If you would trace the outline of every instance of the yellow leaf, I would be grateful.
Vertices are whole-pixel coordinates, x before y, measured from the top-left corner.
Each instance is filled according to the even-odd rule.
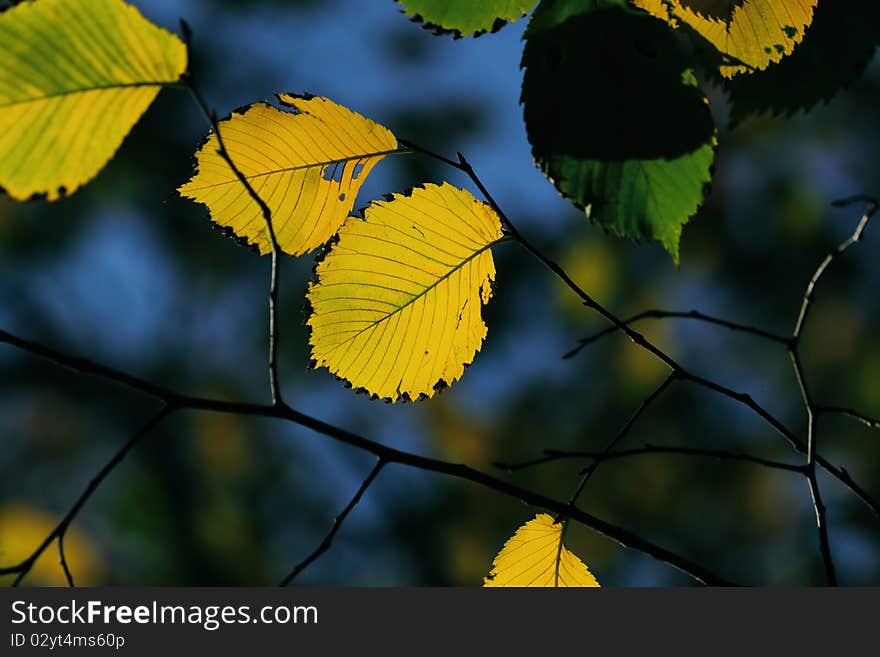
[[[538,514],[534,519],[522,525],[507,542],[495,559],[491,573],[484,581],[484,587],[596,587],[600,585],[584,563],[562,544],[562,523],[553,523],[553,518],[546,514]]]
[[[448,185],[430,185],[412,190],[411,196],[395,195],[390,200],[375,202],[366,209],[364,221],[354,217],[345,222],[337,241],[316,267],[317,282],[310,284],[308,294],[313,365],[325,367],[354,386],[378,397],[394,401],[429,397],[461,377],[488,332],[481,316],[481,306],[490,300],[495,271],[490,247],[502,238],[500,222],[495,212],[468,192]]]
[[[127,134],[156,97],[162,85],[176,82],[187,67],[187,49],[177,37],[147,21],[136,8],[120,0],[42,0],[22,3],[0,14],[0,50],[3,54],[3,67],[0,73],[0,184],[13,199],[24,200],[35,195],[45,195],[50,201],[72,192],[93,178],[114,154]]]
[[[721,53],[734,61],[719,68],[723,76],[731,78],[739,74],[761,70],[789,55],[803,39],[806,29],[810,26],[818,0],[742,0],[735,2],[724,0],[634,0],[634,4],[677,27],[687,26],[706,40]]]
[[[361,185],[376,164],[387,155],[398,152],[398,141],[388,129],[326,98],[277,94],[278,102],[296,112],[281,110],[265,103],[257,103],[239,111],[220,123],[221,136],[231,158],[272,212],[273,226],[280,248],[291,255],[302,255],[325,243],[342,225],[352,208]],[[267,227],[258,206],[217,151],[218,143],[215,135],[211,135],[197,153],[197,174],[179,189],[181,195],[207,205],[214,222],[229,229],[265,254],[272,250]]]

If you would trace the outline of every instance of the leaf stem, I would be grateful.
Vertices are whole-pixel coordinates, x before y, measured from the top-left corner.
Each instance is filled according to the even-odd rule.
[[[208,105],[195,83],[191,73],[187,72],[181,77],[181,82],[188,91],[213,131],[217,139],[217,153],[228,165],[254,202],[259,206],[267,228],[271,246],[271,268],[268,301],[268,362],[270,391],[273,405],[284,405],[279,382],[278,367],[278,348],[279,344],[277,312],[280,283],[280,257],[281,251],[274,229],[271,210],[252,186],[250,182],[233,161],[225,145],[216,112]]]

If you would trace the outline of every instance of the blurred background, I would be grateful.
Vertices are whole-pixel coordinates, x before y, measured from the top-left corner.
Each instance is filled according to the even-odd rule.
[[[831,104],[791,119],[752,119],[733,131],[723,130],[711,197],[685,231],[679,270],[658,245],[637,245],[607,237],[561,198],[533,165],[518,102],[524,20],[477,39],[439,38],[411,23],[391,0],[264,1],[154,0],[135,2],[149,18],[174,30],[184,16],[194,32],[194,75],[220,115],[281,90],[325,95],[391,128],[397,135],[450,155],[462,150],[519,228],[563,265],[584,288],[621,316],[652,307],[701,310],[784,333],[792,329],[805,285],[824,253],[851,233],[862,209],[832,210],[830,201],[855,193],[880,194],[879,62]],[[196,395],[266,402],[266,298],[269,264],[211,227],[205,209],[177,198],[175,190],[190,174],[194,149],[207,128],[185,93],[165,90],[100,176],[72,198],[52,204],[0,202],[0,327]],[[431,402],[390,405],[355,395],[324,370],[310,373],[302,302],[312,263],[309,257],[283,261],[280,364],[286,400],[299,410],[404,449],[469,464],[565,500],[585,463],[563,462],[509,475],[490,464],[538,457],[544,449],[600,450],[665,374],[663,367],[619,336],[610,336],[569,361],[561,358],[580,338],[605,327],[560,283],[513,244],[496,249],[497,296],[485,310],[490,335],[463,379]],[[144,585],[274,585],[317,545],[373,464],[369,456],[287,423],[185,412],[164,423],[114,472],[80,515],[67,539],[68,559],[79,584]],[[584,508],[743,583],[780,585],[824,582],[808,488],[801,476],[753,466],[660,455],[609,462],[600,467],[581,500]],[[117,447],[152,413],[156,402],[0,346],[0,564],[11,565],[31,552]],[[297,580],[298,584],[375,586],[480,585],[503,541],[538,511],[479,487],[392,465],[382,473],[326,554]],[[880,416],[880,230],[869,230],[865,240],[828,273],[804,338],[804,361],[817,399]],[[779,346],[695,322],[644,322],[643,331],[693,370],[751,395],[803,435],[804,411],[785,351]],[[779,436],[744,408],[692,386],[676,385],[650,411],[623,445],[666,444],[741,450],[794,463],[799,459]],[[880,521],[834,480],[822,476],[833,547],[842,584],[880,584]],[[687,585],[684,575],[577,525],[566,540],[605,586]],[[827,417],[820,423],[820,450],[880,496],[880,434],[845,418]],[[384,160],[363,187],[358,203],[426,181],[468,182],[426,158],[403,156]],[[63,584],[53,547],[24,583]],[[726,100],[714,91],[714,108],[723,126]]]

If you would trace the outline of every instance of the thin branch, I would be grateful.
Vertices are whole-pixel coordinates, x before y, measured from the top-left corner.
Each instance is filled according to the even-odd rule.
[[[770,332],[755,326],[733,322],[695,310],[687,311],[671,311],[659,309],[651,309],[636,314],[623,321],[625,325],[630,326],[646,319],[686,319],[695,320],[724,327],[736,332],[741,332],[749,334],[774,342],[786,345],[790,342],[790,338]],[[611,326],[580,340],[577,346],[562,356],[566,359],[576,356],[580,351],[604,337],[620,330],[615,326]]]
[[[64,544],[64,533],[60,533],[57,538],[57,543],[59,555],[59,562],[69,587],[74,588],[75,586],[73,576],[66,559]]]
[[[825,569],[827,582],[832,586],[837,586],[836,570],[831,551],[827,523],[827,510],[824,504],[816,472],[816,416],[813,399],[808,385],[796,342],[793,342],[789,350],[797,380],[803,399],[807,417],[808,439],[807,462],[805,468],[805,472],[814,508],[820,551]]]
[[[334,538],[342,526],[350,512],[356,507],[364,494],[376,478],[387,462],[380,459],[363,482],[349,502],[334,520],[331,529],[316,549],[302,561],[294,567],[292,571],[280,581],[279,586],[287,586],[303,571],[331,547]]]
[[[85,359],[71,357],[33,342],[25,341],[0,329],[0,340],[64,366],[72,367],[85,374],[95,375],[147,393],[165,402],[167,406],[166,415],[173,410],[202,410],[236,415],[282,419],[310,429],[322,435],[374,455],[388,464],[394,463],[474,483],[527,504],[571,519],[607,536],[622,545],[641,552],[669,564],[698,581],[709,585],[722,586],[732,585],[729,581],[684,557],[664,548],[629,530],[615,525],[582,510],[463,465],[426,457],[392,448],[295,410],[286,404],[263,405],[187,396]],[[0,576],[9,572],[20,572],[20,566],[0,570]]]
[[[164,419],[176,409],[166,404],[160,411],[155,414],[121,447],[88,484],[64,517],[37,548],[23,561],[13,566],[0,568],[0,576],[13,574],[17,574],[12,586],[18,586],[22,580],[32,569],[37,560],[55,540],[62,540],[70,525],[101,484],[124,459],[129,452]],[[59,549],[62,553],[62,564],[64,564],[63,555],[63,546],[59,541]],[[70,583],[69,571],[65,567],[65,572]]]
[[[812,276],[803,295],[801,306],[788,348],[792,364],[804,404],[807,420],[807,456],[805,474],[813,503],[820,548],[828,584],[833,586],[837,585],[836,569],[831,551],[828,532],[827,511],[823,501],[816,470],[817,456],[817,405],[810,391],[800,354],[801,336],[811,309],[819,282],[834,261],[861,240],[870,221],[878,206],[875,200],[855,197],[834,203],[838,206],[845,206],[855,202],[866,202],[867,206],[865,211],[852,234],[825,257]]]
[[[740,394],[705,378],[692,374],[667,353],[652,343],[596,300],[573,281],[563,268],[542,252],[520,233],[489,192],[471,165],[462,154],[458,152],[458,163],[424,149],[412,148],[453,166],[466,173],[498,215],[505,233],[513,237],[532,255],[549,269],[575,293],[579,296],[585,305],[605,318],[613,329],[599,333],[600,337],[616,330],[623,332],[636,344],[670,367],[673,374],[738,401],[750,408],[780,432],[794,448],[808,456],[805,475],[808,480],[817,520],[820,548],[829,584],[836,584],[836,575],[828,538],[826,514],[816,474],[816,462],[820,464],[866,502],[868,498],[863,491],[850,485],[851,479],[846,471],[832,465],[817,455],[816,451],[814,406],[809,396],[802,372],[798,371],[799,382],[806,401],[808,420],[808,433],[806,445],[771,414],[747,395]],[[831,263],[854,244],[861,240],[868,223],[878,207],[877,200],[867,199],[868,207],[852,236],[826,257],[817,270],[807,288],[793,335],[790,339],[773,336],[773,340],[787,345],[799,370],[798,347],[803,326],[808,314],[817,284]],[[761,329],[691,314],[692,318],[708,321],[736,330],[749,332],[766,338],[770,335]],[[862,197],[854,197],[834,204],[840,206],[866,200]],[[592,470],[588,469],[575,495],[582,489]],[[880,516],[880,509],[875,502],[870,501],[874,513]]]
[[[843,207],[852,203],[865,201],[867,205],[865,212],[852,235],[826,256],[815,272],[806,289],[793,333],[793,338],[795,342],[799,341],[815,295],[816,287],[831,264],[846,251],[861,240],[871,219],[878,209],[878,201],[862,197],[855,197],[834,203],[838,207]]]
[[[543,457],[517,463],[509,463],[497,462],[492,465],[509,472],[514,472],[558,461],[587,459],[603,461],[622,460],[645,455],[662,454],[679,455],[723,461],[736,461],[755,464],[766,468],[804,474],[804,466],[771,460],[743,453],[709,449],[646,444],[642,447],[608,452],[592,451],[579,451],[545,450]]]
[[[779,420],[762,406],[749,394],[737,392],[728,387],[716,383],[708,379],[686,372],[678,374],[682,379],[704,388],[711,390],[748,408],[772,427],[781,435],[799,452],[803,454],[807,454],[807,445],[799,438]],[[834,464],[817,452],[816,457],[816,462],[860,499],[876,516],[880,517],[880,502],[851,477],[847,470]]]
[[[216,136],[218,146],[217,153],[228,165],[252,199],[259,206],[267,228],[271,246],[271,269],[268,302],[269,313],[268,344],[269,382],[272,401],[276,405],[283,404],[278,375],[278,348],[279,342],[277,312],[280,281],[280,259],[281,249],[278,243],[272,220],[272,212],[253,187],[248,179],[234,163],[224,143],[217,114],[207,103],[195,83],[192,74],[188,72],[182,78],[182,82],[193,98]]]
[[[852,409],[836,406],[820,405],[816,405],[814,410],[818,413],[829,414],[837,414],[847,416],[854,419],[868,427],[874,429],[880,429],[880,419],[871,417]]]
[[[636,411],[606,446],[601,455],[608,455],[629,433],[638,421],[652,404],[662,395],[677,378],[677,374],[674,370],[664,380],[648,397],[644,399]],[[602,461],[601,457],[593,460],[591,464],[585,469],[578,485],[568,501],[573,507],[577,502],[585,487]]]

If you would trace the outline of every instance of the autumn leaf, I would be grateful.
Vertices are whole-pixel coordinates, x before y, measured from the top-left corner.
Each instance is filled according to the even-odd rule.
[[[13,199],[24,200],[36,195],[45,195],[50,201],[71,193],[96,176],[118,149],[128,132],[155,99],[162,86],[177,81],[187,68],[187,49],[177,37],[147,21],[136,8],[120,0],[44,0],[21,3],[0,14],[0,47],[4,60],[0,80],[0,185]]]
[[[278,101],[292,112],[278,109],[266,103],[257,103],[241,109],[220,123],[220,131],[229,156],[272,212],[273,226],[280,249],[292,255],[302,255],[324,244],[342,225],[352,208],[359,189],[375,165],[387,155],[398,152],[397,139],[386,128],[326,98],[278,93]],[[197,153],[197,171],[191,180],[179,189],[180,194],[207,206],[215,223],[229,229],[265,254],[271,252],[272,246],[261,210],[218,151],[217,136],[211,134]]]
[[[600,586],[585,564],[562,543],[563,524],[555,522],[549,514],[538,514],[535,518],[522,525],[507,542],[495,559],[490,575],[484,579],[484,587],[596,587]]]
[[[776,116],[790,116],[800,111],[808,111],[820,103],[828,101],[862,74],[872,59],[876,46],[880,44],[880,2],[866,3],[862,0],[826,0],[817,6],[812,24],[803,41],[792,54],[773,66],[751,75],[742,75],[726,81],[725,86],[731,101],[730,122],[736,126],[751,115],[768,114]]]
[[[432,29],[438,34],[453,33],[457,39],[467,35],[479,35],[488,31],[496,32],[508,22],[512,22],[531,11],[538,0],[482,0],[478,2],[471,0],[397,0],[404,8],[404,13],[423,23],[425,28]]]
[[[674,33],[661,21],[629,6],[624,0],[544,0],[535,11],[528,26],[522,64],[525,69],[522,91],[525,122],[535,162],[566,199],[585,211],[588,218],[612,234],[630,239],[659,241],[677,263],[682,229],[700,207],[710,180],[716,145],[715,126],[705,98],[697,84],[688,57]]]
[[[722,62],[719,68],[724,77],[731,78],[739,74],[760,71],[790,55],[801,41],[813,18],[813,12],[819,0],[739,0],[735,1],[709,0],[633,0],[634,4],[678,28],[687,28],[714,47],[727,62]]]
[[[377,398],[395,401],[430,397],[462,376],[465,366],[472,361],[488,331],[481,317],[481,307],[491,299],[495,269],[490,247],[502,238],[499,219],[493,210],[466,191],[451,186],[427,184],[408,195],[395,195],[388,200],[375,202],[366,209],[364,219],[353,217],[343,225],[337,240],[316,266],[317,280],[308,289],[310,342],[314,367],[322,367]]]

